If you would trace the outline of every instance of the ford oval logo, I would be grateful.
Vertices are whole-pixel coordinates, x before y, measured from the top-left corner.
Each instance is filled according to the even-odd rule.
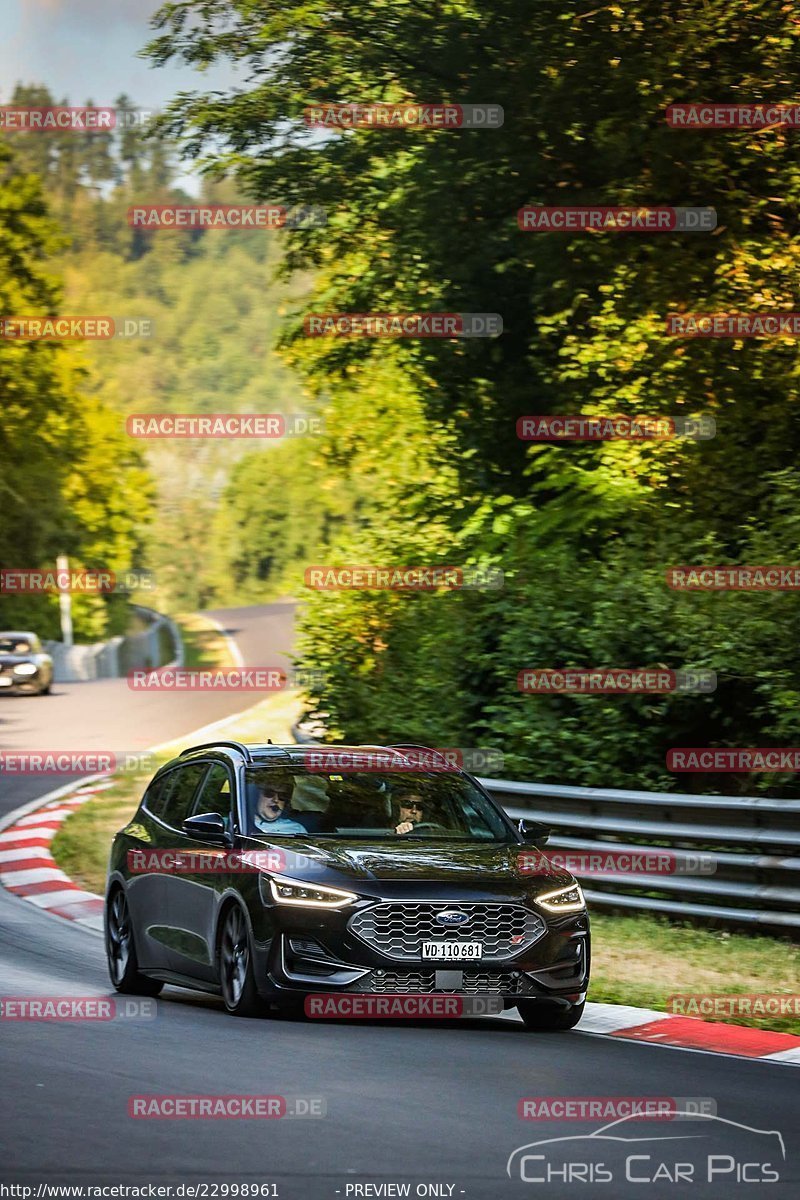
[[[453,910],[447,910],[437,914],[435,920],[437,924],[450,927],[464,925],[471,919],[468,913]]]

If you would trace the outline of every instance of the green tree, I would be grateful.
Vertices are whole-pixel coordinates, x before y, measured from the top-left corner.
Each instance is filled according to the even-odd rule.
[[[64,343],[20,340],[0,338],[0,399],[3,417],[0,428],[0,564],[13,568],[54,567],[57,554],[69,554],[75,566],[125,571],[135,560],[140,543],[140,529],[149,511],[148,482],[137,454],[133,452],[107,408],[85,397],[86,367],[77,349]],[[57,315],[61,305],[61,287],[48,262],[64,243],[47,209],[39,178],[19,171],[8,148],[0,142],[0,312],[4,317]],[[0,625],[35,625],[44,635],[57,636],[57,607],[51,597],[8,596],[0,596]],[[100,636],[125,622],[122,600],[82,597],[75,604],[75,636]]]
[[[406,0],[378,0],[365,15],[327,2],[276,4],[200,0],[163,6],[150,53],[159,64],[175,56],[200,66],[226,56],[254,69],[252,87],[221,95],[185,94],[174,102],[166,128],[185,135],[187,151],[214,171],[234,171],[259,198],[321,204],[332,215],[328,226],[296,233],[286,265],[318,268],[318,283],[309,307],[350,311],[500,311],[506,327],[500,340],[408,342],[402,346],[403,369],[417,384],[429,416],[455,429],[454,450],[465,499],[529,489],[527,464],[545,485],[554,481],[559,505],[597,516],[598,501],[641,479],[679,493],[715,493],[714,513],[739,521],[747,514],[765,465],[739,462],[739,449],[769,412],[768,469],[781,469],[798,447],[785,389],[793,384],[793,350],[785,344],[711,342],[686,346],[663,336],[663,318],[670,309],[791,305],[799,260],[792,219],[799,189],[791,130],[713,136],[676,133],[663,120],[666,105],[680,98],[771,99],[792,93],[797,30],[790,9],[762,0],[746,0],[734,12],[721,0],[702,5],[636,0],[592,10],[573,2],[502,0],[488,8],[457,0],[426,9]],[[707,408],[725,422],[726,437],[700,449],[577,450],[566,464],[526,451],[515,437],[515,418],[525,412],[605,410],[656,411],[685,416]],[[525,202],[714,204],[721,215],[717,235],[593,236],[522,234],[515,213]],[[311,138],[302,119],[303,108],[330,100],[495,102],[504,105],[505,123],[499,130],[358,130]],[[350,337],[305,347],[305,367],[321,389],[349,383],[348,370],[385,351],[382,343]],[[747,468],[752,489],[742,488],[741,472]]]

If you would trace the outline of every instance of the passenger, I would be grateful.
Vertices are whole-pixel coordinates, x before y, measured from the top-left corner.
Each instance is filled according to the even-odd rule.
[[[292,781],[265,777],[253,786],[257,796],[253,818],[253,828],[257,833],[270,834],[306,834],[308,829],[290,816],[288,806],[292,791]]]

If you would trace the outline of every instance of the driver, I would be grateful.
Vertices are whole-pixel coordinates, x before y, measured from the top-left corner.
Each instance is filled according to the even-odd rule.
[[[425,798],[417,791],[409,790],[401,793],[397,796],[398,806],[398,823],[395,829],[396,834],[401,835],[411,832],[416,824],[425,823]]]

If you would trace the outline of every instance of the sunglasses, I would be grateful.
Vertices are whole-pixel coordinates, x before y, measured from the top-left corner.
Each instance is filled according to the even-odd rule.
[[[284,793],[281,792],[274,788],[268,787],[261,789],[261,796],[273,797],[284,804],[288,802],[289,797]]]
[[[414,801],[409,801],[399,800],[399,806],[408,809],[415,809],[421,811],[423,810],[424,806],[422,802]]]

